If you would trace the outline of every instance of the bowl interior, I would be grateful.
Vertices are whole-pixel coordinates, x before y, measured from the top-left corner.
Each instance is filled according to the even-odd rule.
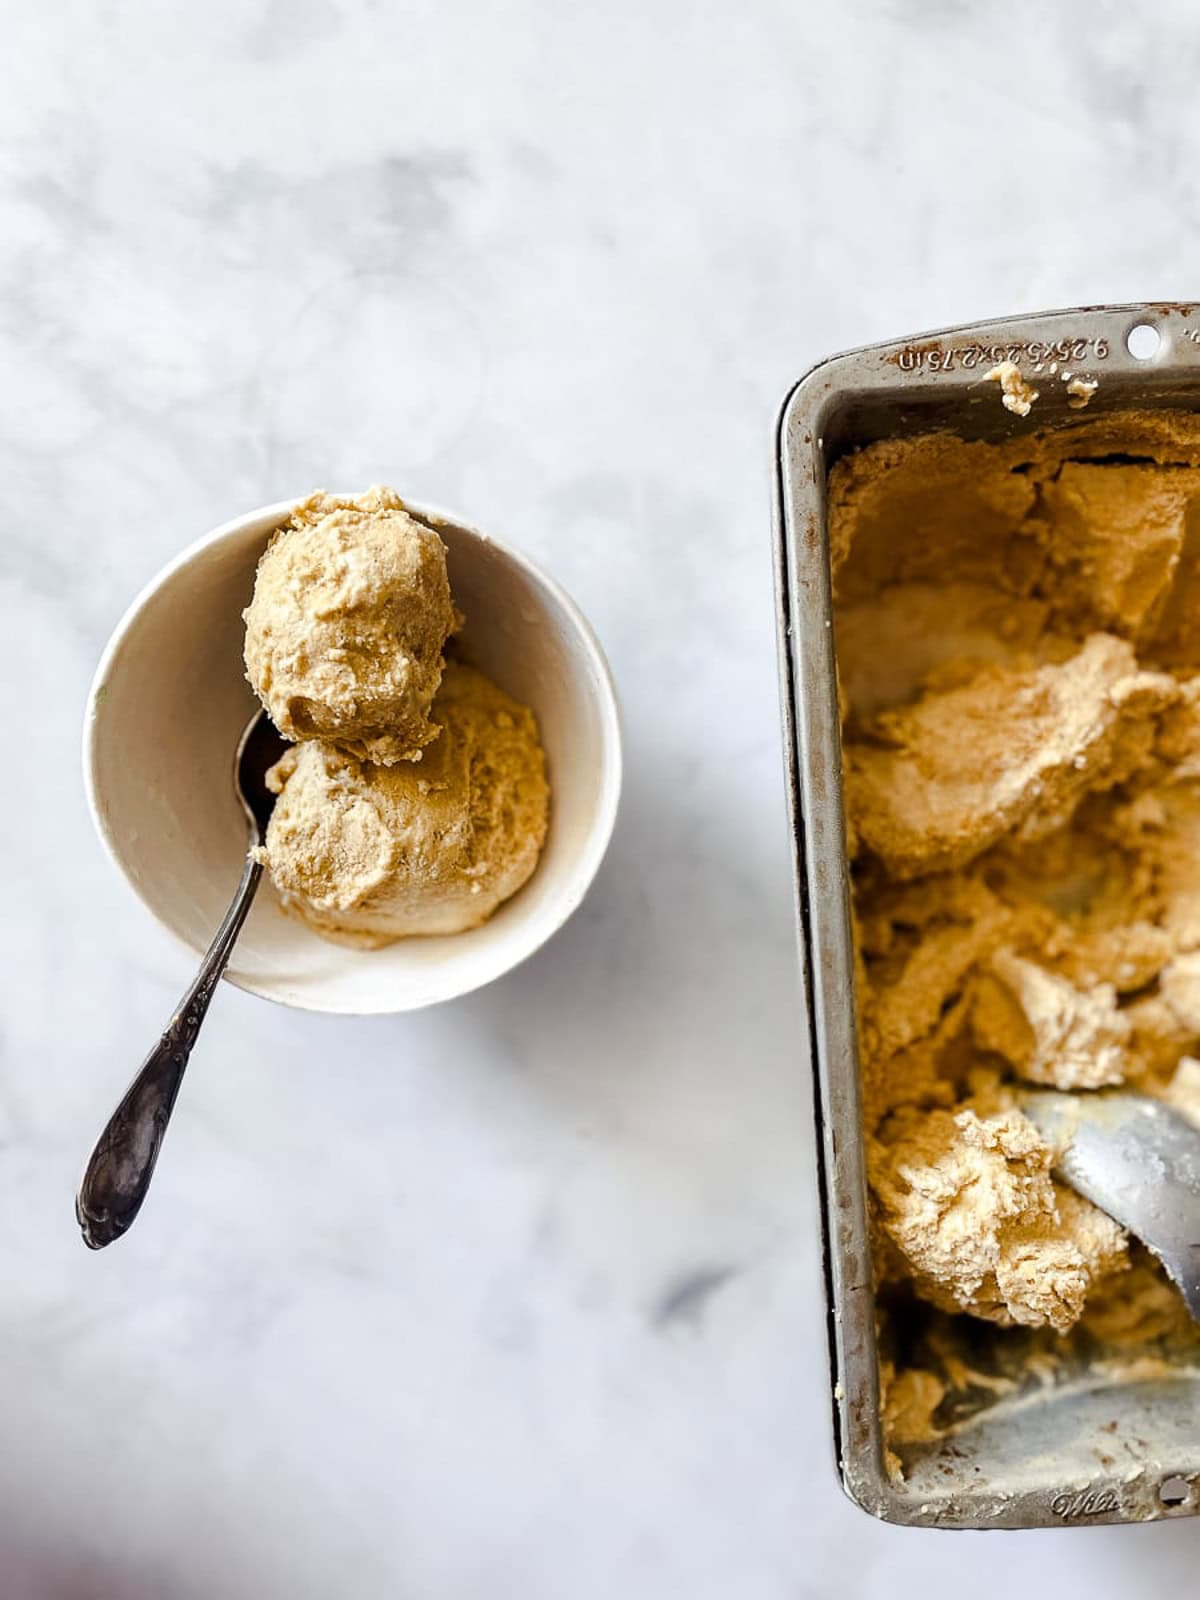
[[[538,947],[579,904],[604,853],[615,816],[621,768],[615,706],[603,656],[578,612],[564,594],[516,554],[454,520],[412,508],[437,528],[447,545],[452,591],[467,620],[461,639],[462,654],[536,711],[553,786],[550,828],[542,858],[531,881],[481,928],[453,936],[407,939],[375,952],[329,944],[283,913],[271,884],[264,880],[227,972],[240,987],[284,1003],[333,1012],[397,1012],[465,993],[506,971]],[[246,846],[245,824],[232,787],[235,741],[257,703],[243,675],[241,613],[250,600],[258,557],[289,508],[283,504],[237,521],[185,552],[148,587],[121,623],[96,674],[85,733],[85,767],[97,824],[118,864],[155,917],[197,954],[206,949],[236,884]]]

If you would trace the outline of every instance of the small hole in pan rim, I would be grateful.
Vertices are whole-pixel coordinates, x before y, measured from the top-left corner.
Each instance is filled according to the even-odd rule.
[[[1191,1499],[1191,1485],[1188,1479],[1180,1475],[1174,1474],[1163,1479],[1159,1488],[1159,1499],[1164,1506],[1173,1507],[1182,1506]]]
[[[1157,328],[1147,323],[1138,323],[1131,328],[1126,337],[1126,345],[1129,352],[1136,360],[1150,360],[1158,353],[1162,344],[1162,338]]]

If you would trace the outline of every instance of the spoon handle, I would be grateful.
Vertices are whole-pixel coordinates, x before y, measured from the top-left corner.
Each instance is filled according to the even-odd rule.
[[[87,1165],[76,1200],[76,1213],[85,1243],[92,1249],[101,1249],[121,1236],[132,1224],[145,1198],[186,1066],[218,982],[226,966],[261,879],[262,863],[248,855],[233,899],[194,980],[100,1136]]]

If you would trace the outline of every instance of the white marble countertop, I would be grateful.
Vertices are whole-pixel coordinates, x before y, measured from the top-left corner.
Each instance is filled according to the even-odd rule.
[[[932,325],[1059,304],[1195,294],[1198,38],[1185,0],[1155,8],[1157,27],[1104,0],[992,7],[963,0],[612,4],[221,0],[198,7],[17,0],[4,13],[9,69],[0,108],[0,605],[10,776],[0,796],[7,851],[0,1056],[0,1543],[3,1599],[498,1600],[793,1600],[800,1596],[1008,1597],[1058,1579],[1063,1594],[1183,1593],[1194,1580],[1200,1523],[983,1538],[880,1527],[843,1499],[833,1473],[776,698],[767,494],[773,413],[791,379],[829,350]],[[134,590],[183,544],[231,514],[316,486],[377,480],[461,510],[542,558],[577,596],[606,641],[625,706],[628,762],[625,808],[599,883],[571,927],[522,970],[469,1000],[419,1017],[358,1022],[294,1015],[226,989],[217,998],[147,1212],[119,1248],[93,1257],[81,1249],[70,1206],[82,1155],[190,973],[105,860],[85,816],[76,745],[83,696],[103,640]]]

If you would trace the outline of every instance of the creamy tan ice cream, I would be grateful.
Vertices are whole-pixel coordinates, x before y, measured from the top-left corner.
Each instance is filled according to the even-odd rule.
[[[873,721],[871,743],[848,745],[846,760],[848,803],[860,840],[880,858],[894,877],[905,878],[964,865],[1007,834],[1030,840],[1064,825],[1086,793],[1115,786],[1145,762],[1153,743],[1156,715],[1179,695],[1170,675],[1139,672],[1132,648],[1122,639],[1095,633],[1068,660],[1028,669],[974,663],[967,678],[943,688],[934,680],[912,705],[880,712]]]
[[[988,1114],[969,1100],[956,1111],[909,1109],[893,1118],[873,1153],[873,1185],[885,1228],[924,1298],[948,1311],[966,1311],[987,1320],[1067,1330],[1079,1319],[1094,1281],[1127,1264],[1125,1237],[1118,1224],[1068,1190],[1056,1186],[1049,1173],[1054,1154],[1020,1110],[1013,1107]]]
[[[871,445],[832,470],[829,517],[857,959],[856,978],[863,1110],[882,1306],[884,1414],[892,1447],[932,1438],[985,1384],[1019,1386],[1068,1357],[1098,1373],[1141,1340],[1138,1359],[1198,1361],[1200,1346],[1181,1299],[1144,1251],[1052,1174],[1056,1153],[1019,1109],[1025,1084],[1087,1093],[1122,1084],[1166,1099],[1200,1121],[1200,670],[1200,417],[1134,412],[988,444],[942,434]],[[1010,1331],[957,1335],[962,1312]],[[953,1349],[989,1371],[956,1376]]]
[[[858,955],[857,995],[868,1153],[884,1269],[936,1305],[996,1321],[1065,1330],[1080,1318],[1089,1294],[1126,1263],[1121,1231],[1052,1178],[1053,1153],[1018,1110],[1021,1083],[1084,1092],[1126,1082],[1151,1093],[1178,1094],[1177,1063],[1200,1044],[1200,421],[1162,414],[1115,417],[991,445],[941,435],[871,446],[832,471],[830,513]]]
[[[402,500],[389,488],[376,488],[352,500],[317,494],[297,507],[288,524],[273,537],[259,564],[252,601],[246,612],[245,656],[247,675],[279,731],[292,740],[328,739],[362,759],[385,764],[417,759],[438,733],[428,714],[442,676],[444,644],[457,622],[447,575],[445,548],[437,533],[409,515]]]
[[[277,764],[267,779],[279,796],[267,833],[264,855],[285,906],[326,937],[360,946],[380,946],[409,935],[453,934],[480,925],[531,877],[547,832],[549,793],[535,716],[476,670],[451,662],[430,712],[440,732],[417,763],[378,764],[322,741],[300,743]]]
[[[1008,359],[995,366],[985,374],[985,381],[995,381],[1000,385],[1003,406],[1018,416],[1027,416],[1038,397],[1038,391],[1024,378],[1015,362]]]

